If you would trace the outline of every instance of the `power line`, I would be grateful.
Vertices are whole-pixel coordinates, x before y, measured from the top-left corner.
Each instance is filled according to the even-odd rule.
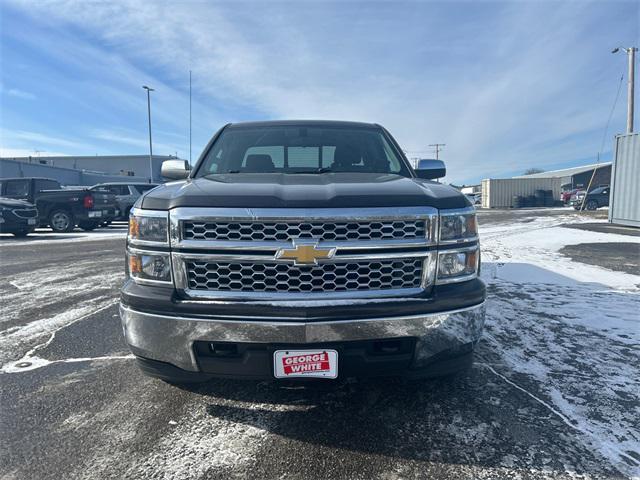
[[[597,160],[596,165],[593,170],[593,172],[587,187],[582,203],[580,207],[580,211],[584,210],[586,199],[590,189],[596,173],[598,169],[598,165],[600,162],[601,155],[604,148],[609,126],[618,101],[623,81],[624,75],[621,75],[619,84],[617,92],[608,118],[605,127],[600,148],[597,154]]]
[[[439,148],[447,145],[443,143],[437,143],[435,144],[430,144],[427,146],[434,147],[435,147],[435,151],[436,159],[439,159],[439,153],[442,148]]]

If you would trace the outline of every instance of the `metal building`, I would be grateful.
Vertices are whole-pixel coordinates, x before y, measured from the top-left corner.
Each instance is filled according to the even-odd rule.
[[[611,180],[612,162],[603,162],[601,163],[581,166],[526,175],[517,176],[513,178],[529,179],[534,178],[561,178],[561,185],[563,190],[570,190],[580,188],[586,188],[593,177],[591,188],[599,186],[610,185]]]
[[[620,135],[615,137],[615,152],[612,176],[609,210],[609,221],[613,223],[640,227],[640,133]]]
[[[105,155],[101,156],[67,156],[13,157],[5,159],[26,163],[59,167],[70,169],[88,171],[103,174],[136,177],[149,179],[149,174],[150,168],[148,155]],[[153,182],[161,182],[162,178],[160,174],[162,161],[178,158],[174,156],[153,155],[152,159],[153,171]],[[122,181],[127,181],[126,177]]]
[[[144,177],[116,175],[112,175],[85,170],[74,169],[38,163],[34,163],[22,162],[5,158],[0,158],[0,178],[27,177],[41,177],[50,178],[56,180],[63,186],[91,186],[98,183],[111,182],[133,182],[144,183],[148,182],[148,176]]]

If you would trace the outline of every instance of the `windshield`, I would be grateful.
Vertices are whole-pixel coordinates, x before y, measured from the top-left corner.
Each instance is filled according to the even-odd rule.
[[[263,127],[228,129],[224,130],[208,153],[196,176],[226,173],[285,173],[289,174],[338,172],[391,173],[410,176],[408,168],[396,153],[381,131],[377,129],[356,128],[288,126],[267,126]]]

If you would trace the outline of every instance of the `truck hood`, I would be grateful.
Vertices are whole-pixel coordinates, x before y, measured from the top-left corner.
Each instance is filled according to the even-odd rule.
[[[0,197],[0,206],[7,208],[34,208],[34,205],[26,201],[17,199],[13,199],[4,197]]]
[[[165,184],[152,190],[141,199],[141,207],[145,209],[166,210],[179,207],[316,208],[340,208],[426,206],[438,208],[463,208],[471,205],[467,198],[454,188],[431,181],[388,174],[364,173],[332,173],[316,174],[245,173],[241,174],[221,174]]]

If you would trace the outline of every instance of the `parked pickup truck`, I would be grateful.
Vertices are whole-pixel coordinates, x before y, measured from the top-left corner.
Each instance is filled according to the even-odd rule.
[[[330,379],[369,375],[438,376],[451,374],[469,366],[483,327],[485,315],[485,284],[479,279],[480,251],[475,210],[463,193],[430,180],[446,175],[442,161],[422,160],[414,171],[397,143],[384,128],[376,124],[324,121],[283,121],[229,124],[214,135],[192,171],[184,162],[174,160],[163,163],[162,176],[182,180],[162,185],[143,195],[131,211],[126,251],[126,281],[122,289],[120,311],[125,339],[144,373],[172,382],[198,382],[215,377],[295,379]]]
[[[58,181],[46,178],[29,177],[25,178],[6,178],[0,179],[0,196],[28,201],[36,206],[38,211],[38,225],[43,226],[49,226],[56,232],[71,232],[76,225],[85,230],[92,230],[108,219],[114,218],[117,214],[116,209],[115,196],[105,192],[91,192],[82,187],[71,189],[63,189]]]

